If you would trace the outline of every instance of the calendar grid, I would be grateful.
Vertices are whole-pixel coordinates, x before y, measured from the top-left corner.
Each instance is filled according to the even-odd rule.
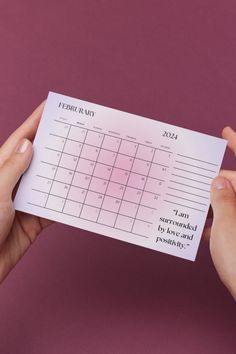
[[[169,166],[160,164],[153,162],[151,163],[157,165],[162,166],[168,168],[169,168]],[[151,178],[160,181],[164,182],[165,180],[159,178],[153,177],[149,177]],[[49,148],[47,146],[47,149],[57,152],[61,152],[60,150]],[[76,155],[68,153],[69,152],[63,152],[64,154],[72,156],[76,156]],[[137,174],[141,176],[142,176],[146,177],[147,176],[138,172],[134,172]],[[98,162],[101,164],[110,167],[111,165],[106,164],[102,162]],[[83,157],[84,160],[93,161],[93,160]],[[125,156],[130,157],[129,155],[118,153]],[[127,170],[120,167],[118,168],[125,171],[127,171]],[[140,160],[149,162],[143,159],[137,158]],[[46,163],[48,163],[44,161],[42,161],[40,162]],[[105,151],[106,149],[101,148]],[[107,151],[111,151],[109,150],[107,150]],[[121,140],[123,140],[122,138]],[[96,147],[95,145],[94,147]]]
[[[132,203],[137,205],[144,206],[147,208],[154,210],[157,210],[157,208],[152,207],[139,203],[135,203],[137,202],[132,201]],[[49,180],[50,180],[50,178],[43,176],[37,174],[36,176]],[[148,190],[148,193],[158,196],[161,196],[161,194],[157,193],[149,192]],[[54,181],[62,184],[66,184],[65,183],[58,180],[54,179]],[[106,195],[112,197],[111,195],[100,192],[98,193],[106,196]],[[43,192],[41,190],[33,188],[31,189],[37,191],[39,192]],[[70,185],[76,188],[81,189],[81,187],[79,187],[75,185]],[[103,179],[99,177],[95,177],[102,180],[104,180]],[[136,189],[137,188],[131,187],[128,188]],[[87,188],[83,188],[85,190],[90,190]],[[124,199],[122,200],[127,201],[129,201],[130,200]],[[112,182],[118,184],[120,184],[117,182]],[[115,199],[119,199],[121,198],[117,198],[113,197]],[[42,193],[49,194],[46,192],[44,192]],[[138,190],[142,191],[141,189]],[[84,174],[83,172],[82,174]]]
[[[173,153],[166,150],[164,150],[152,147],[147,145],[147,147],[152,148],[156,150],[160,150],[169,153]],[[169,166],[168,165],[164,165],[156,162],[151,162],[153,163],[157,165],[158,165],[169,168]],[[50,135],[57,136],[55,137],[63,138],[62,136],[55,134],[50,133]],[[119,152],[119,154],[130,157],[130,155]],[[78,142],[77,140],[69,138],[66,138],[71,141]],[[96,148],[98,146],[91,144],[86,143],[88,144],[87,145],[91,146]],[[113,152],[112,150],[105,148],[101,148],[104,150],[108,151]],[[123,141],[129,141],[130,143],[130,140],[121,138],[118,139],[121,139]],[[105,133],[101,133],[107,136],[114,136]],[[145,159],[139,157],[139,160],[146,161]],[[47,149],[58,151],[56,149],[48,148],[47,146]],[[88,131],[93,131],[95,130],[85,128]],[[146,146],[146,145],[138,143],[136,144],[141,145]],[[69,154],[68,152],[67,154]]]
[[[166,152],[170,154],[173,154],[173,152],[171,151],[159,148],[154,148],[157,150]],[[137,143],[140,145],[147,147],[152,147],[151,145],[147,145],[142,143]],[[77,127],[78,129],[78,126],[74,124],[71,123],[65,123],[71,126],[73,127]],[[130,140],[124,138],[120,138],[120,136],[117,136],[117,138],[119,138],[125,141],[131,142],[130,141]],[[65,122],[55,119],[53,120],[56,122],[58,122],[64,124]],[[106,133],[102,133],[106,135],[114,138],[114,135],[113,135]],[[98,131],[90,128],[87,130],[90,130],[94,132],[98,133]]]
[[[66,206],[68,202],[78,205],[79,210],[78,215],[67,214],[78,218],[86,220],[148,238],[150,236],[145,234],[150,230],[146,227],[153,224],[153,217],[145,218],[140,217],[142,213],[138,216],[139,210],[141,207],[148,211],[157,211],[155,198],[156,200],[161,194],[153,191],[150,186],[146,190],[147,180],[151,183],[161,183],[166,181],[161,178],[157,178],[153,172],[150,176],[151,167],[155,165],[167,169],[169,166],[156,160],[154,162],[154,157],[157,151],[163,151],[171,155],[172,152],[150,146],[109,134],[67,123],[56,120],[55,121],[70,126],[65,138],[59,133],[50,132],[49,135],[55,138],[55,146],[51,143],[44,148],[50,151],[61,154],[57,164],[50,162],[41,160],[42,164],[55,166],[56,170],[52,178],[37,174],[38,177],[45,178],[52,181],[52,183],[48,193],[32,188],[35,191],[48,194],[45,208],[66,214],[68,210]],[[100,180],[106,181],[106,186],[104,191],[89,189],[93,178]],[[57,173],[59,166],[61,171],[69,171],[73,173],[70,182],[58,180]],[[74,183],[76,173],[77,175],[91,176],[86,188]],[[106,177],[96,176],[95,169],[97,165],[104,166],[104,168],[111,168],[109,175]],[[80,170],[78,166],[81,159],[84,161],[93,162],[94,166],[91,172]],[[69,156],[78,158],[73,167],[61,164],[62,157]],[[114,202],[119,201],[119,205],[114,211],[104,206],[105,198],[109,198]],[[107,144],[103,145],[104,139],[108,137],[111,139],[119,139],[119,143],[115,150]],[[99,159],[101,151],[116,155],[112,163],[105,160]],[[122,193],[116,196],[108,191],[110,184],[123,187]],[[103,222],[104,217],[100,219],[101,214],[106,212],[114,217],[113,226]],[[137,156],[140,146],[147,148],[152,154],[149,159],[144,159],[145,155]],[[55,208],[51,202],[48,206],[49,195],[63,202],[62,208]],[[65,148],[67,142],[70,144],[81,144],[79,154]],[[78,132],[82,130],[86,131],[85,136],[81,137],[74,134],[70,134],[72,127],[78,128]],[[85,147],[87,152],[89,147],[98,151],[96,157],[86,156]],[[130,196],[127,200],[125,196],[127,190],[137,192],[137,197],[134,201]],[[90,134],[102,136],[102,139],[97,146],[95,141],[88,138]],[[73,194],[76,189],[84,193],[83,197],[77,199],[70,191],[73,186]],[[117,163],[118,156],[129,161],[129,167],[122,166],[121,162]],[[132,153],[121,147],[124,142],[135,149]],[[113,173],[121,173],[125,171],[121,181],[114,177],[112,179]],[[65,139],[63,147],[58,148],[58,139]],[[131,177],[133,178],[140,178],[138,184],[133,182],[129,183]],[[146,231],[140,231],[137,222],[141,222]],[[67,191],[62,193],[60,192],[63,187],[58,188],[58,183],[63,185]],[[151,207],[147,201],[151,195],[153,201]],[[93,200],[93,196],[99,198],[103,198],[101,202]],[[52,186],[55,181],[57,186],[52,192]],[[89,209],[93,213],[97,213],[96,217],[89,214]],[[146,202],[141,202],[145,192],[146,198]],[[135,163],[137,163],[136,167],[134,168]],[[91,220],[92,216],[95,220]],[[140,167],[143,166],[144,170]]]
[[[69,225],[84,230],[141,246],[191,260],[195,260],[196,254],[210,203],[210,183],[220,170],[227,142],[218,138],[149,118],[114,109],[53,92],[49,92],[46,105],[34,143],[35,154],[32,163],[24,174],[14,199],[14,206],[16,210]]]
[[[58,163],[55,170],[54,177],[53,177],[51,185],[49,191],[48,196],[46,200],[45,207],[46,208],[50,194],[51,191],[53,186],[53,182],[59,166],[60,164],[61,159],[62,159],[64,149],[66,144],[66,140],[70,132],[71,127],[69,124],[69,126],[66,137],[62,137],[63,140],[64,138],[64,142],[61,153]],[[68,124],[64,124],[67,126],[68,126]]]
[[[149,236],[142,235],[134,232],[132,232],[132,234],[145,238],[149,238]],[[79,218],[90,222],[96,224],[98,224],[97,222],[89,219],[86,219],[82,217]],[[36,204],[31,202],[27,202],[27,204],[42,208],[42,206]],[[109,228],[114,229],[114,227],[112,226],[106,225],[108,224],[99,223],[100,225],[105,226]],[[115,229],[123,231],[129,234],[130,234],[130,232],[122,229],[116,228]],[[55,211],[55,209],[49,208],[47,208],[48,210]],[[63,214],[71,216],[70,214],[64,213]],[[57,212],[62,214],[62,212],[58,211]]]
[[[114,224],[114,228],[117,222],[118,216],[120,212],[121,204],[122,206],[123,197],[129,181],[133,165],[134,165],[135,158],[138,150],[138,146],[139,146],[136,142],[136,149],[135,154],[134,154],[132,163],[130,167],[129,175],[125,185],[121,200],[117,213]],[[134,218],[131,217],[129,218],[133,220],[132,226],[134,223]],[[131,229],[130,231],[132,232]]]
[[[122,141],[119,137],[120,141],[119,146],[117,152],[116,150],[116,155],[113,163],[111,167],[112,167],[111,173],[107,181],[107,185],[105,190],[104,192],[104,196],[99,212],[97,219],[98,220],[102,209],[104,210],[106,209],[103,209],[104,199],[105,201],[105,195],[107,195],[107,191],[111,177],[112,173],[114,169],[114,168],[118,155],[121,144],[121,140]],[[118,197],[117,199],[119,199]]]
[[[80,211],[79,218],[81,218],[81,214],[83,210],[85,203],[85,201],[89,191],[89,187],[91,183],[92,179],[93,178],[91,178],[86,192],[84,200],[83,206]],[[102,142],[101,143],[100,147],[96,147],[100,150],[99,151],[96,158],[94,162],[96,163],[98,159],[101,149],[101,148],[105,135],[103,134]],[[96,165],[95,163],[94,167],[93,172],[94,170]],[[85,140],[86,142],[86,139]],[[84,145],[83,146],[84,148]]]
[[[53,180],[57,182],[65,184],[65,183],[58,180],[47,177],[37,174],[36,175],[36,176],[48,179],[49,180]],[[142,191],[143,189],[136,187],[129,186],[129,188],[134,189],[138,189],[136,190]],[[149,191],[145,191],[151,194],[158,195],[160,196],[160,194],[152,192],[148,190]],[[73,171],[73,170],[62,167],[59,167],[66,170]],[[112,182],[112,183],[117,184],[119,184],[120,186],[121,183],[113,181]],[[98,179],[104,180],[104,179],[100,177],[95,177]],[[86,173],[82,172],[79,173],[82,174],[87,175]],[[75,187],[80,188],[82,188],[75,185],[73,185]],[[87,189],[85,188],[83,187],[83,189]],[[103,194],[105,193],[100,193]]]
[[[69,199],[68,198],[69,192],[71,187],[73,183],[74,175],[75,177],[75,172],[76,172],[79,161],[80,155],[81,157],[82,147],[77,157],[77,161],[75,165],[74,172],[73,170],[73,175],[71,180],[71,184],[70,182],[68,190],[65,200]],[[62,212],[63,212],[66,204],[66,201],[63,206]],[[87,132],[87,128],[86,130],[85,139],[83,140],[86,140],[87,134],[88,130]]]
[[[146,180],[144,184],[142,194],[140,200],[141,201],[143,195],[143,191],[144,192],[148,177],[152,164],[152,162],[154,158],[156,150],[154,149],[152,150],[154,150],[152,158],[150,162],[150,164],[147,175]],[[138,207],[136,213],[134,217],[136,219],[138,212],[138,211],[140,207],[139,205]],[[133,229],[134,224],[133,224],[131,230],[132,233]]]

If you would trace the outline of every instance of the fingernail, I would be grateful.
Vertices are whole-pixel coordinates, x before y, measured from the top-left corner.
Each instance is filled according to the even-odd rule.
[[[217,177],[213,180],[212,184],[212,188],[214,189],[221,190],[219,189],[224,189],[228,187],[228,184],[226,179],[222,177]]]
[[[30,142],[29,141],[28,139],[25,139],[21,141],[16,150],[17,153],[25,153],[28,147]]]

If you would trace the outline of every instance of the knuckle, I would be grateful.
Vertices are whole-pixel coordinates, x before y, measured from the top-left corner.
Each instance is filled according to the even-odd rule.
[[[222,205],[222,207],[226,208],[227,210],[230,206],[230,208],[234,207],[236,211],[236,198],[226,194],[224,195],[220,198],[219,199]]]
[[[4,167],[9,169],[9,168],[11,169],[15,167],[16,163],[15,159],[12,157],[8,157],[10,158],[7,158],[3,166]]]
[[[236,211],[236,196],[231,193],[230,193],[226,190],[221,190],[211,196],[211,200],[213,204],[216,204],[227,209],[230,207],[231,208],[235,208]]]

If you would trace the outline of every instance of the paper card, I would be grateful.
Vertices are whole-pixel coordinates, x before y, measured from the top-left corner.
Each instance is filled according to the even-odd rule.
[[[210,204],[210,185],[213,178],[218,174],[226,147],[227,141],[219,138],[106,107],[52,92],[49,93],[34,143],[34,155],[31,165],[22,178],[14,203],[16,210],[22,211],[93,232],[180,257],[191,260],[195,259]]]

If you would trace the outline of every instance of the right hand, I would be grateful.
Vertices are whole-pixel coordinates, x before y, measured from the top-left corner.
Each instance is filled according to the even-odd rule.
[[[205,229],[204,236],[209,239],[210,252],[215,267],[221,280],[228,289],[236,301],[236,171],[221,170],[219,176],[213,179],[211,186],[211,203],[213,211],[213,222],[211,227]],[[236,157],[236,132],[229,127],[225,127],[222,132],[222,137],[228,141],[228,147],[233,151]]]

